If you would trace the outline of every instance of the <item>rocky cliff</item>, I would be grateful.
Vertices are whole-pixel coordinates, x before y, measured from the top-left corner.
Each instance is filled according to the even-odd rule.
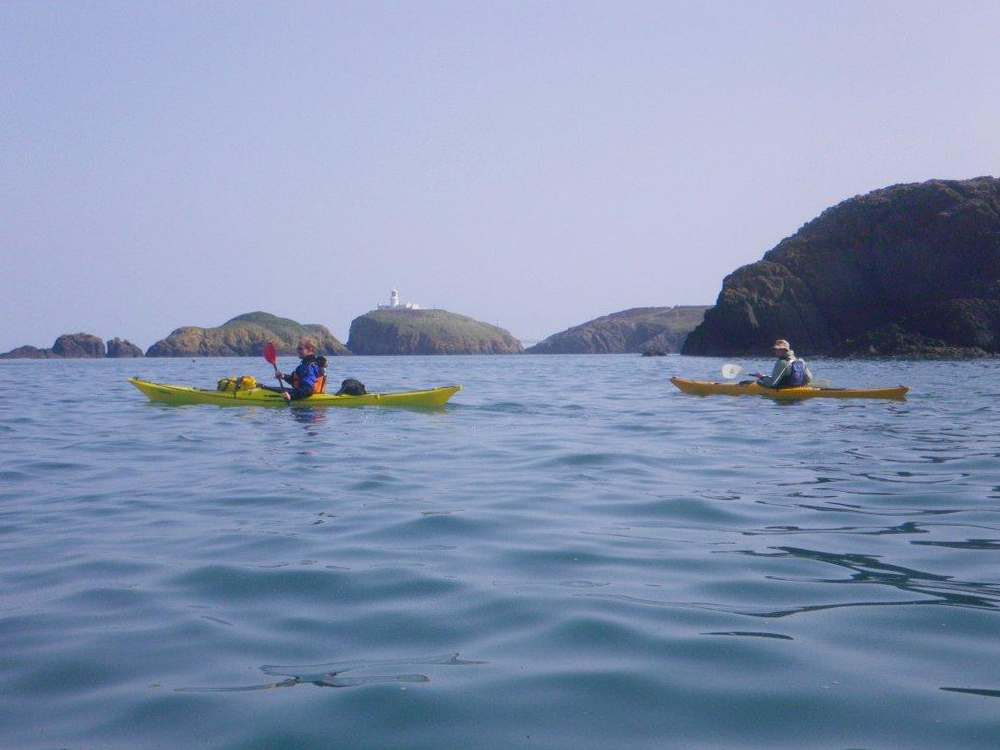
[[[267,341],[274,342],[279,355],[294,355],[297,341],[305,335],[317,341],[318,353],[329,356],[350,354],[344,345],[335,338],[325,326],[314,324],[302,324],[261,311],[238,316],[216,328],[184,327],[173,331],[168,337],[153,344],[146,352],[146,357],[260,356]]]
[[[116,337],[107,341],[107,352],[106,356],[109,358],[127,358],[144,357],[143,352],[139,347],[127,340],[123,340]]]
[[[690,332],[703,320],[707,306],[676,306],[635,308],[600,317],[551,336],[525,351],[530,354],[587,354],[604,353],[677,352]]]
[[[106,354],[105,345],[102,339],[87,333],[65,334],[58,337],[50,349],[42,349],[31,346],[22,346],[0,355],[1,359],[30,358],[34,359],[87,358],[103,358]]]
[[[513,354],[522,352],[521,344],[506,330],[443,310],[375,310],[352,320],[347,347],[355,354],[376,355],[409,354]]]
[[[736,270],[725,279],[716,305],[684,343],[683,354],[716,355],[761,354],[777,338],[788,339],[798,353],[867,356],[979,356],[1000,352],[1000,180],[990,176],[961,181],[940,180],[893,186],[850,199],[827,210],[765,254],[762,260]]]

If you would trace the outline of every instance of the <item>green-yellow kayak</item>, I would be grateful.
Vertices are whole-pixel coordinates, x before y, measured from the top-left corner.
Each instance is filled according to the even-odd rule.
[[[837,388],[807,386],[777,389],[765,388],[755,382],[745,385],[681,379],[675,377],[670,380],[676,387],[685,393],[696,395],[723,395],[738,396],[755,395],[780,400],[799,400],[811,398],[870,398],[903,400],[909,388],[901,385],[897,387],[873,389]]]
[[[258,388],[234,392],[200,389],[191,387],[152,383],[134,378],[127,380],[152,401],[175,404],[212,404],[224,406],[286,406],[282,394]],[[358,396],[319,394],[293,402],[297,406],[322,407],[332,406],[343,407],[371,406],[442,407],[462,387],[458,384],[429,390],[387,394],[366,394]]]

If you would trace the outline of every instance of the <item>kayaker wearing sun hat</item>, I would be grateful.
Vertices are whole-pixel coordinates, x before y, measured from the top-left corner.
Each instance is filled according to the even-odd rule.
[[[783,387],[796,387],[808,384],[810,378],[804,362],[797,359],[787,340],[779,339],[772,345],[772,350],[777,358],[770,376],[766,376],[760,373],[750,373],[753,377],[757,378],[757,383],[764,387],[775,389]],[[797,366],[792,366],[797,362],[801,363]]]

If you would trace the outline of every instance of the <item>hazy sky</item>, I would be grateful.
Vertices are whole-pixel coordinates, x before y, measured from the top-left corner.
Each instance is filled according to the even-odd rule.
[[[180,325],[216,326],[237,314],[258,309],[329,327],[344,340],[350,321],[398,288],[403,298],[497,323],[523,338],[540,338],[596,316],[634,306],[713,303],[726,273],[759,257],[829,205],[894,183],[1000,174],[1000,2],[618,2],[524,0],[301,2],[52,2],[5,0],[0,15],[0,351],[25,343],[48,347],[64,331],[126,337],[145,347]]]

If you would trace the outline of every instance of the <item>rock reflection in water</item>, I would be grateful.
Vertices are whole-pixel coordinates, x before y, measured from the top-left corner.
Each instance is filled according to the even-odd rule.
[[[239,692],[268,690],[305,684],[311,684],[321,687],[332,687],[339,688],[391,683],[421,683],[431,681],[427,675],[414,673],[365,675],[361,674],[346,674],[391,667],[403,667],[415,665],[473,665],[485,662],[460,659],[458,653],[439,656],[409,659],[367,660],[357,660],[306,665],[264,665],[259,668],[267,675],[288,677],[281,681],[246,686],[177,688],[175,692]],[[318,672],[301,672],[300,670],[318,667],[328,667]]]

